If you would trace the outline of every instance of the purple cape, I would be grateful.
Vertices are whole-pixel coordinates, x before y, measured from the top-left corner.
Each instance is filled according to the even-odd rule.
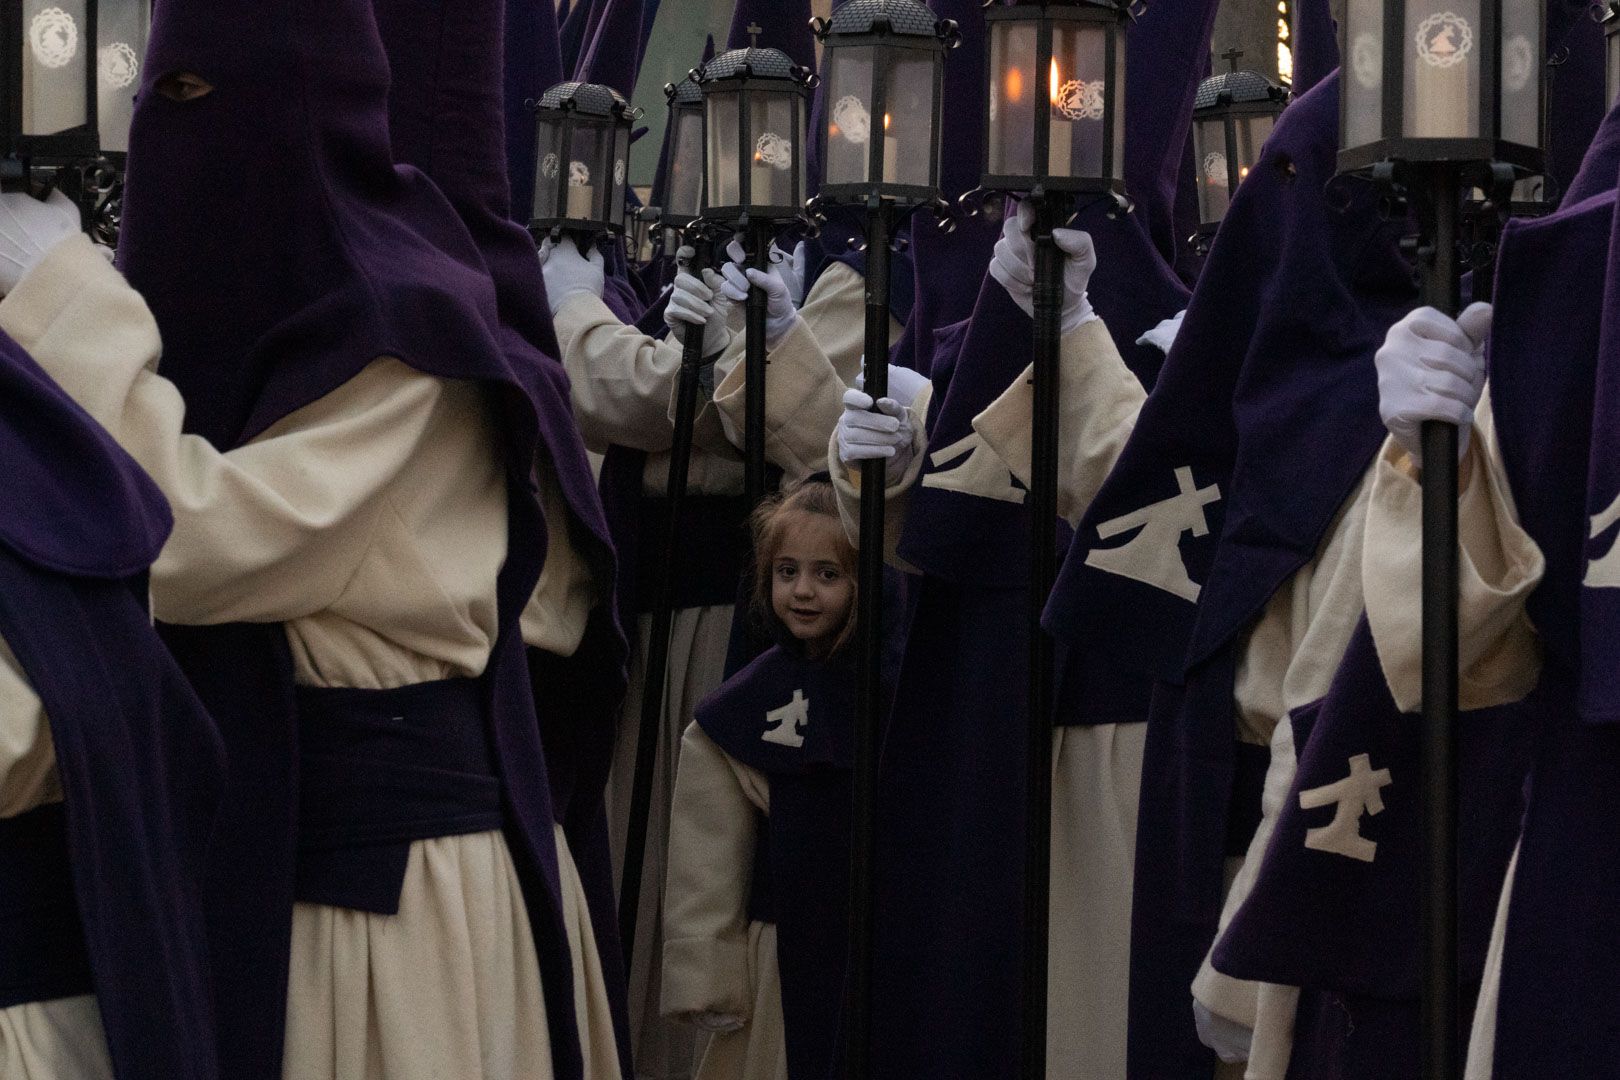
[[[166,340],[163,370],[187,399],[187,429],[228,450],[340,386],[379,356],[389,355],[436,377],[476,381],[487,387],[506,434],[513,530],[539,529],[531,476],[538,443],[557,434],[567,408],[540,369],[518,368],[500,341],[507,322],[483,252],[450,202],[420,170],[394,165],[387,116],[388,70],[370,4],[357,0],[310,5],[281,0],[223,6],[198,0],[164,0],[155,13],[143,85],[133,124],[122,254],[129,277],[149,302]],[[297,710],[285,633],[277,626],[169,628],[166,635],[223,732],[234,769],[209,870],[210,933],[223,1069],[231,1077],[279,1077],[297,833]],[[563,1077],[579,1076],[580,1064],[544,764],[516,619],[539,574],[542,550],[520,531],[500,582],[502,631],[485,678],[485,712],[501,778],[509,841],[522,877],[546,977],[555,1069]],[[188,71],[202,74],[214,90],[190,103],[173,102],[156,89],[163,75]]]
[[[6,912],[7,955],[0,965],[0,983],[27,1001],[93,990],[117,1080],[210,1080],[219,1075],[200,885],[203,853],[216,812],[224,764],[217,732],[150,625],[144,575],[168,536],[172,518],[160,493],[135,464],[10,338],[0,334],[0,459],[6,463],[6,482],[0,485],[0,635],[45,707],[65,803],[6,820],[6,826],[54,820],[65,843],[73,911],[39,911],[44,896],[24,894]],[[64,940],[48,964],[87,960],[68,983],[36,982],[40,997],[29,995],[9,934],[64,915],[73,921],[61,929]]]
[[[1546,575],[1527,608],[1545,650],[1539,695],[1547,702],[1546,727],[1538,744],[1507,927],[1495,1052],[1495,1075],[1503,1080],[1556,1075],[1615,1076],[1620,999],[1610,974],[1620,959],[1620,943],[1610,915],[1620,898],[1620,875],[1605,854],[1620,820],[1615,764],[1620,758],[1616,725],[1613,649],[1617,605],[1611,571],[1615,533],[1609,512],[1620,486],[1612,445],[1620,383],[1620,215],[1616,215],[1616,179],[1620,172],[1620,108],[1608,114],[1574,188],[1607,186],[1540,221],[1513,223],[1504,235],[1498,270],[1500,289],[1490,349],[1493,410],[1520,520],[1546,558]],[[1606,263],[1606,278],[1589,272]]]
[[[849,862],[854,671],[846,660],[811,661],[782,646],[775,646],[741,670],[698,706],[693,719],[726,754],[769,777],[770,809],[762,828],[762,850],[754,865],[754,916],[776,923],[789,1077],[827,1077],[840,1057],[839,1027],[848,939]]]
[[[558,40],[557,13],[550,0],[507,0],[504,42],[504,101],[507,165],[512,217],[522,225],[528,222],[533,203],[535,173],[537,128],[532,106],[548,88],[564,81],[562,57]]]

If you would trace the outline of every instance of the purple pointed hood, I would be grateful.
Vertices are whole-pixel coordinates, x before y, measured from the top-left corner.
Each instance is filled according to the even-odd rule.
[[[1339,65],[1339,55],[1336,25],[1331,13],[1329,0],[1301,0],[1295,25],[1292,50],[1293,74],[1292,89],[1295,97],[1303,95],[1334,70]]]
[[[563,69],[571,75],[578,70],[579,64],[592,39],[606,0],[574,0],[573,6],[561,20],[559,30],[559,40]]]
[[[281,418],[337,388],[381,355],[394,356],[428,374],[518,387],[495,341],[496,297],[481,258],[453,208],[422,174],[393,165],[387,119],[388,69],[368,0],[332,0],[315,6],[282,0],[223,5],[205,0],[164,0],[155,13],[131,141],[120,255],[127,277],[149,303],[164,338],[163,372],[186,397],[186,427],[224,448],[249,440]],[[192,72],[213,88],[190,102],[171,100],[156,88],[166,76]]]
[[[634,92],[642,54],[644,8],[642,0],[606,0],[606,6],[577,69],[577,77],[580,81],[610,86],[629,100]]]
[[[526,224],[532,204],[537,148],[537,128],[530,102],[538,101],[545,90],[565,80],[556,13],[551,0],[506,0],[504,76],[507,169],[513,220]]]
[[[1609,106],[1606,96],[1604,39],[1603,28],[1589,16],[1589,5],[1583,0],[1548,0],[1546,45],[1549,59],[1547,159],[1548,193],[1556,197],[1567,194]],[[1601,177],[1598,186],[1608,185],[1614,177]]]
[[[747,48],[751,43],[748,27],[756,24],[760,29],[758,44],[762,47],[776,48],[787,54],[794,63],[812,72],[817,68],[813,34],[808,25],[812,16],[810,0],[737,0],[727,40],[727,49]]]

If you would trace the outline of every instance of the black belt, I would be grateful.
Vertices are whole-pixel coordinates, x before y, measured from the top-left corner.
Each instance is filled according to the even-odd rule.
[[[320,688],[299,689],[300,791],[297,900],[382,914],[396,914],[410,849],[413,841],[491,831],[503,827],[501,790],[485,731],[482,683],[474,679],[452,679],[382,691]]]
[[[70,870],[64,807],[58,802],[0,821],[0,1008],[92,993],[93,981]]]

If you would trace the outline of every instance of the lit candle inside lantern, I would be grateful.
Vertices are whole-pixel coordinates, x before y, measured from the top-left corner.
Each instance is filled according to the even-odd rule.
[[[884,183],[898,183],[899,177],[899,140],[887,134],[891,125],[891,115],[886,112],[883,119],[883,124],[885,133],[883,155],[884,153],[883,179]]]
[[[1465,18],[1447,13],[1423,20],[1413,41],[1417,51],[1415,63],[1415,100],[1412,105],[1413,136],[1430,138],[1469,137],[1473,127],[1469,90],[1470,54],[1474,47],[1472,32]]]
[[[588,220],[594,219],[594,186],[590,184],[588,167],[582,162],[570,162],[566,207],[566,217],[575,219]]]
[[[1059,177],[1072,175],[1073,124],[1061,108],[1063,83],[1056,56],[1051,63],[1049,74],[1049,93],[1051,108],[1048,116],[1049,134],[1049,151],[1048,174]]]

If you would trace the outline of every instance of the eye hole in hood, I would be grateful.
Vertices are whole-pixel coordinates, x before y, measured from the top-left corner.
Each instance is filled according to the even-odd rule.
[[[213,85],[197,75],[183,71],[166,75],[157,81],[154,88],[160,95],[177,102],[189,102],[206,96],[214,90]]]

